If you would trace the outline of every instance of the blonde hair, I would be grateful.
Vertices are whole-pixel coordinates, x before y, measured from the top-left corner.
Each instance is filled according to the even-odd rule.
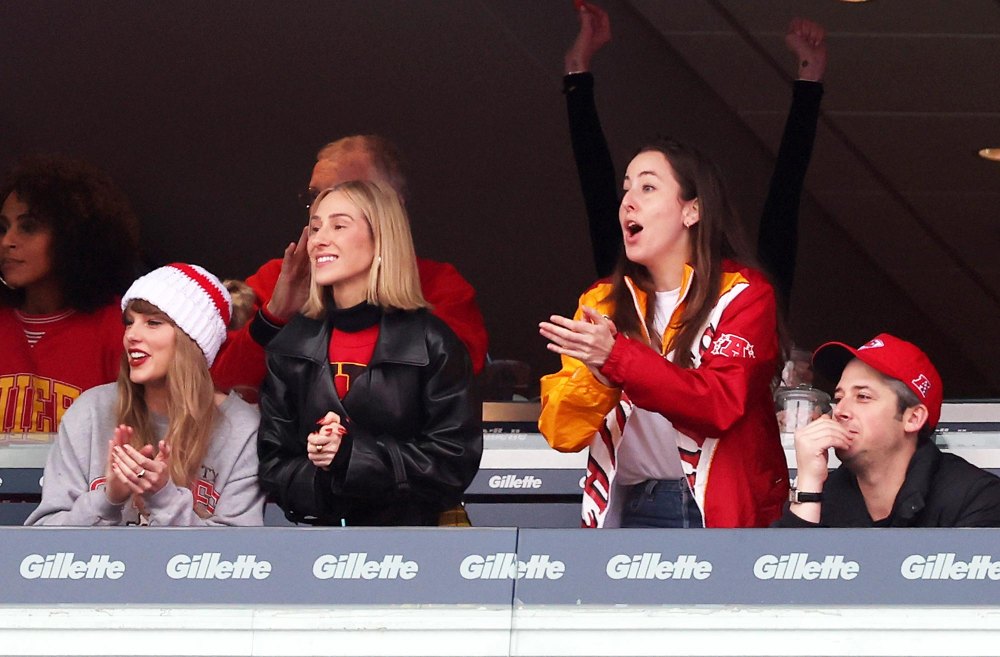
[[[233,331],[240,329],[252,318],[257,301],[256,294],[252,288],[242,280],[234,279],[227,279],[222,281],[223,285],[230,294],[232,305],[231,319],[227,329]]]
[[[186,487],[191,484],[205,456],[218,414],[214,398],[215,390],[204,354],[195,342],[182,331],[169,317],[148,301],[136,299],[129,303],[125,311],[160,316],[173,326],[176,336],[175,352],[167,370],[168,401],[167,405],[168,427],[164,439],[171,448],[170,467],[171,479],[176,485]],[[157,445],[157,439],[151,415],[145,400],[144,386],[131,382],[127,349],[122,355],[117,383],[118,397],[118,423],[130,426],[135,430],[131,445],[138,450],[147,445]]]
[[[408,218],[397,194],[391,189],[384,189],[375,183],[366,181],[349,181],[323,191],[317,197],[311,208],[316,209],[325,197],[334,193],[341,193],[362,213],[367,223],[374,242],[374,256],[370,266],[366,297],[367,302],[386,310],[411,310],[430,307],[422,295]],[[316,284],[314,264],[309,296],[301,313],[314,319],[321,318],[333,297],[331,287]]]

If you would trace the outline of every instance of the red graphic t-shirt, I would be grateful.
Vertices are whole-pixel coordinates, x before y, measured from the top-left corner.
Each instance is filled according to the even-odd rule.
[[[334,328],[332,334],[329,347],[329,359],[333,378],[334,386],[339,397],[343,399],[350,388],[352,381],[363,372],[371,360],[378,337],[380,327],[376,324],[353,333]]]

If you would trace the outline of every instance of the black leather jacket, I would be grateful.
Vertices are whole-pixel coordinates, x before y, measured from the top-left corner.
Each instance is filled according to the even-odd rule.
[[[258,438],[261,486],[279,503],[291,521],[327,525],[413,525],[434,525],[440,512],[456,504],[478,470],[482,452],[481,409],[472,390],[472,370],[466,349],[447,326],[426,311],[383,313],[372,360],[341,401],[336,394],[329,365],[330,318],[316,320],[297,315],[267,347],[267,372],[260,396],[261,423]],[[306,436],[317,428],[316,421],[331,410],[340,415],[347,432],[329,471],[314,467],[306,455]]]

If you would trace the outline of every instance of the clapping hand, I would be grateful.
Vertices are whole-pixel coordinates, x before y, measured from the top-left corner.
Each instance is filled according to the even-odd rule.
[[[546,346],[550,351],[579,360],[584,363],[599,382],[606,386],[610,385],[609,380],[600,373],[600,369],[607,360],[613,348],[617,331],[612,320],[590,307],[585,306],[581,308],[583,319],[576,320],[556,315],[550,316],[550,321],[539,323],[539,333],[551,342]]]

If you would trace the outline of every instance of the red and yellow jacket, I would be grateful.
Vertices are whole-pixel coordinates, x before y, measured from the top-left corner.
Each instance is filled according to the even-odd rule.
[[[562,356],[562,370],[541,379],[542,409],[538,427],[553,448],[570,452],[590,447],[583,499],[583,526],[602,527],[613,500],[617,447],[633,406],[662,414],[681,432],[702,447],[697,460],[694,493],[707,527],[766,527],[780,516],[788,489],[788,470],[779,438],[770,385],[780,357],[773,288],[759,272],[725,260],[720,294],[698,341],[692,346],[693,368],[683,370],[672,362],[674,353],[659,354],[643,342],[618,334],[611,354],[600,371],[615,387],[602,386],[579,360]],[[581,296],[575,318],[580,320],[584,304],[608,315],[613,308],[607,299],[612,284],[602,279]],[[694,271],[686,266],[678,307],[671,319],[671,327],[680,318]],[[627,279],[639,317],[645,316],[646,295]],[[668,344],[673,333],[669,327],[662,343]]]

